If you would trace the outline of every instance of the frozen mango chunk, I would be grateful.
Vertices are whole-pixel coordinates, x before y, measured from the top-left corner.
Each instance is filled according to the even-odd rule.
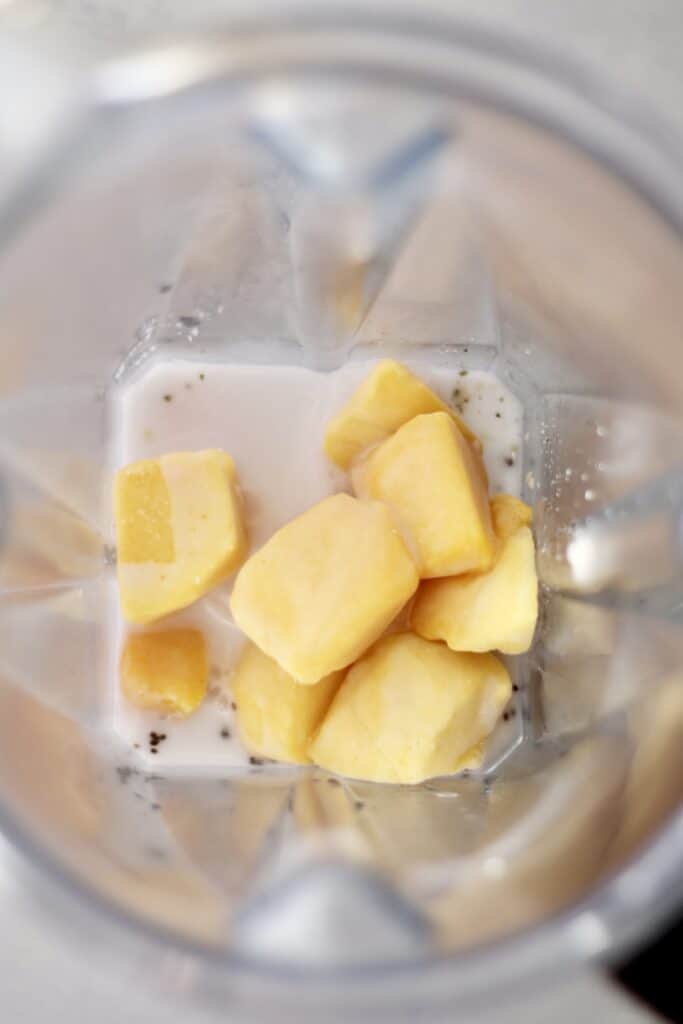
[[[121,688],[126,698],[138,708],[185,717],[195,711],[202,702],[207,688],[208,668],[204,637],[198,630],[187,628],[170,628],[162,631],[133,634],[127,638],[121,658]]]
[[[165,480],[160,460],[144,460],[125,467],[117,472],[115,483],[115,511],[118,546],[118,562],[123,563],[169,563],[174,561],[175,553],[169,489]]]
[[[230,682],[231,691],[237,706],[237,717],[243,741],[249,750],[259,755],[277,760],[303,764],[310,763],[306,748],[311,735],[322,719],[344,675],[343,671],[334,673],[311,686],[300,685],[274,661],[253,644],[248,644],[240,659]]]
[[[520,526],[530,526],[532,521],[532,510],[530,506],[510,494],[498,494],[492,498],[490,503],[492,520],[495,533],[499,540],[503,541],[513,534]]]
[[[479,456],[461,434],[449,416],[441,411],[415,417],[403,426],[391,437],[354,465],[352,475],[354,490],[359,497],[379,500],[387,504],[415,544],[422,577],[429,578],[488,569],[494,560],[496,544],[485,481],[478,467]]]
[[[380,782],[417,783],[429,777],[451,773],[471,764],[479,755],[476,747],[492,732],[511,693],[511,680],[503,664],[492,654],[456,654],[440,643],[429,642],[411,633],[386,636],[350,669],[309,746],[309,754],[315,763],[334,773]]]
[[[518,654],[528,650],[532,642],[538,614],[537,579],[533,536],[528,526],[521,526],[503,542],[494,567],[487,573],[466,575],[445,579],[426,581],[420,588],[411,612],[411,626],[418,634],[431,640],[444,640],[452,650],[474,652],[497,650],[507,654]]]
[[[246,555],[247,538],[236,481],[235,467],[229,454],[218,450],[166,454],[158,459],[136,462],[117,471],[115,483],[115,515],[118,549],[118,580],[123,614],[131,622],[144,624],[191,604],[235,570]]]
[[[243,632],[299,683],[312,684],[355,660],[376,640],[417,588],[419,576],[414,562],[385,505],[362,502],[346,494],[338,494],[321,501],[275,533],[266,544],[247,561],[238,574],[230,602],[234,619]]]
[[[355,459],[365,450],[385,440],[400,427],[417,415],[440,411],[447,413],[457,425],[463,436],[469,441],[479,445],[477,438],[462,420],[435,394],[403,365],[393,360],[385,360],[378,363],[341,410],[329,423],[325,433],[324,448],[327,458],[346,471]]]

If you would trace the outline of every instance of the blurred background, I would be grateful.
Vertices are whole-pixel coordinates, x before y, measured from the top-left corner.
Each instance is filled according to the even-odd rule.
[[[549,3],[544,0],[489,0],[485,3],[463,0],[367,0],[357,6],[367,11],[400,10],[474,17],[483,24],[516,32],[523,36],[550,44],[619,85],[623,92],[648,102],[674,125],[683,127],[683,105],[680,101],[683,78],[680,57],[683,11],[678,0],[572,0]],[[3,32],[30,33],[37,38],[66,33],[78,33],[96,53],[123,44],[138,33],[191,24],[193,19],[244,9],[236,0],[203,0],[190,4],[179,0],[0,0],[0,27]],[[250,17],[271,10],[295,10],[302,5],[282,0],[251,4]]]

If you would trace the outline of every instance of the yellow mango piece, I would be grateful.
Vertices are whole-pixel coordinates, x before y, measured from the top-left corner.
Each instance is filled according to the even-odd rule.
[[[355,492],[362,498],[379,500],[387,504],[415,544],[422,577],[432,578],[488,569],[494,560],[496,546],[486,486],[478,465],[480,459],[447,414],[438,412],[415,417],[352,468],[352,480]]]
[[[171,514],[170,495],[159,460],[144,460],[125,467],[117,472],[115,484],[115,510],[118,544],[118,560],[122,563],[169,563],[174,560],[175,550]]]
[[[230,682],[230,688],[237,706],[237,718],[242,738],[247,748],[258,755],[282,761],[304,764],[308,763],[307,746],[311,735],[323,717],[344,675],[343,671],[334,673],[309,687],[298,683],[275,662],[253,644],[248,644],[240,659]]]
[[[115,481],[115,515],[118,549],[118,580],[123,614],[131,622],[145,624],[192,603],[230,575],[243,560],[247,549],[247,538],[237,486],[234,463],[227,453],[218,450],[166,454],[158,459],[140,461],[118,470]]]
[[[327,458],[346,471],[355,459],[365,450],[383,441],[404,424],[417,415],[440,411],[447,413],[457,425],[463,436],[469,441],[480,447],[478,439],[456,413],[403,365],[393,360],[384,360],[378,363],[341,410],[328,424],[325,435],[324,448]]]
[[[495,533],[499,540],[504,541],[515,532],[520,526],[531,526],[533,512],[531,507],[512,495],[506,494],[498,494],[492,498],[490,504],[492,521]]]
[[[309,755],[316,764],[338,774],[380,782],[415,783],[434,776],[448,774],[474,763],[479,754],[476,748],[492,732],[511,693],[511,680],[503,664],[494,655],[456,654],[440,643],[429,642],[411,633],[386,636],[350,669],[309,746]]]
[[[453,651],[481,652],[495,649],[507,654],[518,654],[528,650],[532,642],[538,614],[537,579],[533,536],[528,526],[521,526],[504,541],[494,567],[489,572],[424,582],[420,589],[411,612],[411,626],[419,635],[432,640],[444,640]]]
[[[195,711],[203,700],[207,689],[208,667],[204,637],[198,630],[187,628],[175,628],[156,632],[132,634],[127,638],[121,658],[121,687],[126,698],[138,708],[185,717]]]
[[[345,494],[337,494],[320,502],[277,531],[265,545],[248,560],[238,574],[231,599],[233,618],[246,635],[301,684],[312,684],[355,660],[376,640],[417,588],[419,578],[415,564],[385,505],[361,502]]]

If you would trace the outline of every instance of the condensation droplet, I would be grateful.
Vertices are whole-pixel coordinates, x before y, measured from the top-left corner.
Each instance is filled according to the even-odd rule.
[[[146,342],[150,340],[154,334],[158,325],[159,320],[158,316],[154,315],[147,318],[135,329],[134,336],[137,342]]]
[[[595,491],[592,489],[586,489],[584,493],[584,497],[586,501],[592,501],[595,499],[596,495]]]

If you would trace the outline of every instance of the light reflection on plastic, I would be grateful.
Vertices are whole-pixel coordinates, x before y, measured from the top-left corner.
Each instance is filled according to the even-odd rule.
[[[581,953],[587,956],[598,955],[610,947],[611,943],[609,931],[604,922],[592,912],[586,911],[579,916],[573,923],[572,930],[579,946]]]

